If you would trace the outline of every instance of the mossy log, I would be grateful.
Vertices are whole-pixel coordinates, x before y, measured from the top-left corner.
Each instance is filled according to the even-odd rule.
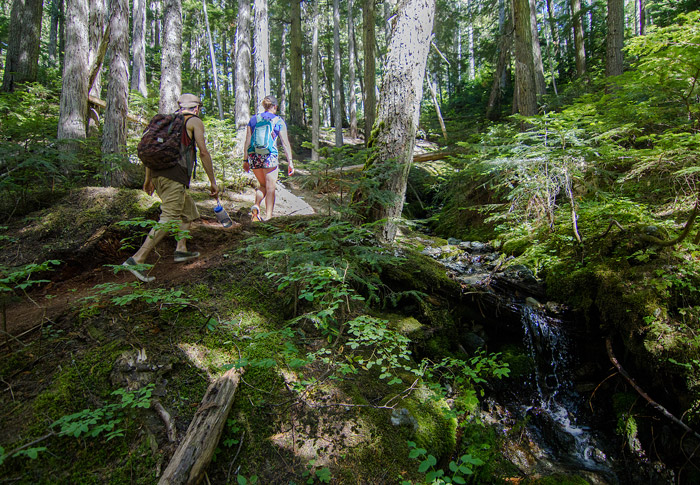
[[[168,466],[159,480],[158,485],[176,485],[183,484],[192,485],[200,483],[203,478],[207,467],[212,458],[224,428],[243,370],[232,368],[210,385],[202,400],[201,404],[191,422],[184,438],[175,452]]]

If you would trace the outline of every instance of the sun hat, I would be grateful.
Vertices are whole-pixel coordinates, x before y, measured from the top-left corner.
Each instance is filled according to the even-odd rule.
[[[198,96],[191,94],[187,93],[181,95],[178,99],[178,103],[181,108],[193,108],[202,105],[201,101]]]

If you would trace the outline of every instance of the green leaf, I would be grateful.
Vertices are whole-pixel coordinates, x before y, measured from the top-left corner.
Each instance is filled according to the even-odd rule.
[[[420,464],[419,468],[419,472],[424,473],[436,464],[437,462],[436,458],[432,455],[428,455],[426,459]]]

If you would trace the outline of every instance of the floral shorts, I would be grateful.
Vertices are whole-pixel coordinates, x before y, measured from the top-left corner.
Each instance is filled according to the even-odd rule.
[[[265,155],[254,153],[248,153],[248,161],[251,169],[274,168],[278,167],[278,155],[272,153]]]

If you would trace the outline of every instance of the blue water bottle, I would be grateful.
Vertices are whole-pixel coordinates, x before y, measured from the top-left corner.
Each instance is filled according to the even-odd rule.
[[[232,225],[232,221],[224,208],[217,198],[217,204],[214,209],[214,212],[216,216],[218,221],[221,223],[224,228],[230,227]]]

